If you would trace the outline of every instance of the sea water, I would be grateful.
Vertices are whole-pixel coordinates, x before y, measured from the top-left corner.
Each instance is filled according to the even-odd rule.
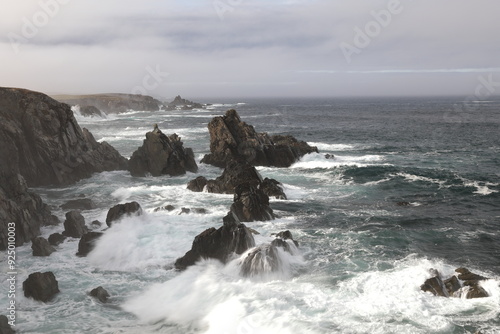
[[[293,255],[280,251],[280,271],[249,277],[241,276],[240,267],[246,253],[224,265],[214,260],[204,260],[182,272],[174,270],[174,261],[189,250],[194,237],[209,227],[219,227],[232,202],[232,195],[189,192],[186,183],[199,175],[214,178],[221,174],[221,169],[199,163],[199,172],[177,177],[132,177],[125,171],[99,173],[68,187],[35,189],[63,222],[65,212],[58,206],[83,194],[97,203],[98,209],[82,212],[89,227],[92,220],[105,221],[107,210],[118,203],[138,201],[145,215],[125,219],[109,228],[88,257],[76,257],[78,240],[69,238],[49,257],[32,257],[29,243],[17,248],[17,329],[19,333],[414,333],[500,333],[500,157],[500,100],[478,101],[477,107],[467,113],[454,112],[463,100],[459,98],[367,98],[363,99],[217,99],[209,109],[186,111],[131,112],[99,118],[77,117],[80,125],[89,129],[98,141],[107,141],[126,157],[130,157],[156,123],[165,134],[178,133],[186,147],[192,147],[198,162],[209,150],[208,121],[231,108],[236,108],[242,119],[262,132],[289,134],[318,147],[320,153],[308,154],[289,168],[257,167],[262,176],[274,178],[283,183],[288,200],[271,199],[271,206],[279,218],[273,221],[246,223],[260,234],[255,237],[258,245],[269,243],[277,232],[289,229],[300,245]],[[456,267],[465,267],[491,279],[481,284],[490,297],[472,300],[436,297],[420,290],[420,285],[431,276],[429,269],[436,269],[444,276],[452,276]],[[46,304],[22,296],[22,281],[35,271],[53,271],[62,292]],[[89,296],[88,291],[102,285],[112,296],[104,305]],[[207,214],[179,214],[183,208],[206,208]],[[63,230],[62,226],[41,228],[44,237]],[[158,206],[173,205],[174,211],[154,211]],[[6,309],[7,299],[2,295],[1,306]],[[7,282],[2,282],[2,291],[7,291]]]

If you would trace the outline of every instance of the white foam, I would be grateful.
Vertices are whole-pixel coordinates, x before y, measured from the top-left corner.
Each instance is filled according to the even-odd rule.
[[[349,151],[355,149],[356,147],[355,145],[347,144],[334,144],[318,142],[309,142],[307,143],[311,146],[315,146],[321,151]]]
[[[323,154],[311,153],[304,156],[297,162],[289,168],[310,169],[318,169],[316,168],[329,169],[336,168],[342,166],[355,166],[364,167],[372,165],[379,165],[384,160],[383,156],[379,155],[348,156],[343,156],[337,155],[332,159],[326,159]]]

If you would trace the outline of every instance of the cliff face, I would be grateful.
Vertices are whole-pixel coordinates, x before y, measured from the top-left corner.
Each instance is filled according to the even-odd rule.
[[[81,129],[73,115],[69,105],[58,102],[44,94],[27,90],[10,88],[0,88],[0,155],[0,171],[23,175],[29,187],[49,185],[62,185],[69,184],[90,176],[96,172],[127,169],[127,160],[106,142],[98,143],[87,129]]]
[[[150,96],[127,94],[95,94],[93,95],[61,95],[53,96],[53,98],[60,102],[66,103],[72,105],[89,106],[93,106],[106,113],[122,113],[130,110],[145,111],[158,111],[162,103]]]

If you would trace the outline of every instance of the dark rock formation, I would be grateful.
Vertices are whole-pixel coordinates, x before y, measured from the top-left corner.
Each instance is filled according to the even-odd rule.
[[[84,257],[86,256],[94,249],[96,240],[101,237],[104,233],[100,232],[92,232],[94,231],[86,233],[82,236],[79,242],[78,247],[78,251],[76,255],[79,256]]]
[[[145,95],[127,94],[95,94],[91,95],[61,95],[53,96],[53,98],[59,101],[70,105],[93,106],[106,113],[123,113],[131,110],[142,111],[158,111],[162,103],[150,96]]]
[[[90,199],[86,198],[83,198],[79,199],[71,200],[67,202],[60,206],[62,210],[91,210],[97,208],[97,207],[94,202]]]
[[[210,149],[211,153],[205,156],[201,162],[224,168],[230,160],[240,158],[244,159],[254,166],[265,166],[288,167],[305,154],[314,152],[318,152],[317,148],[309,146],[306,142],[296,140],[294,137],[280,135],[270,136],[266,133],[257,133],[252,126],[242,122],[238,114],[235,110],[231,109],[226,112],[225,116],[213,118],[208,127],[210,134]]]
[[[49,185],[66,185],[91,176],[93,173],[121,169],[127,169],[127,160],[106,142],[98,143],[88,130],[80,128],[69,106],[59,102],[41,93],[26,90],[9,88],[0,88],[0,155],[0,170],[18,173],[24,177],[30,187]]]
[[[80,107],[79,111],[82,116],[87,117],[101,117],[106,116],[98,108],[94,106],[84,105],[85,106],[80,106]]]
[[[239,160],[232,160],[228,162],[221,176],[220,176],[214,180],[207,180],[202,176],[196,178],[188,183],[188,189],[195,191],[202,191],[206,187],[207,192],[212,193],[217,193],[234,194],[237,186],[241,184],[248,184],[254,187],[259,188],[267,195],[275,197],[279,199],[286,199],[286,196],[279,182],[273,179],[263,179],[254,166],[250,165],[247,161],[241,159]]]
[[[63,235],[68,237],[79,238],[83,236],[83,235],[89,231],[85,224],[85,220],[83,216],[77,211],[74,210],[66,213],[66,219],[64,223],[64,227],[65,229],[62,233]]]
[[[48,239],[49,244],[53,246],[57,246],[63,242],[66,238],[67,237],[59,233],[54,233],[50,235]]]
[[[174,100],[169,103],[166,104],[166,109],[169,110],[175,110],[177,109],[182,110],[186,110],[199,109],[203,108],[203,105],[199,103],[193,102],[186,99],[184,99],[180,96],[179,95],[174,98]]]
[[[163,211],[172,211],[176,208],[172,205],[165,205],[167,206],[159,207],[155,208],[154,211],[154,212]]]
[[[47,272],[43,273],[37,272],[29,275],[29,276],[23,283],[23,289],[25,297],[29,298],[31,297],[36,300],[44,302],[50,301],[56,294],[60,292],[58,287],[58,283],[55,276],[52,272]]]
[[[11,172],[3,172],[2,169],[5,162],[4,158],[0,158],[0,250],[7,250],[9,229],[14,229],[10,224],[14,223],[15,227],[15,245],[20,246],[40,234],[40,227],[47,225],[55,225],[59,224],[58,218],[52,215],[48,206],[44,204],[39,196],[29,191],[26,183],[24,179],[21,175]]]
[[[167,175],[173,176],[182,175],[189,171],[195,173],[198,169],[192,149],[183,147],[183,143],[176,134],[167,137],[155,124],[154,130],[147,133],[142,147],[138,148],[132,155],[129,162],[129,170],[133,176],[144,176],[149,173],[154,176]]]
[[[14,329],[13,330],[9,323],[9,319],[8,317],[4,315],[0,315],[0,334],[14,334],[16,333]],[[15,316],[13,315],[14,318],[12,319],[15,319]]]
[[[106,225],[111,226],[113,222],[121,219],[125,216],[138,215],[142,215],[142,209],[139,203],[135,202],[131,202],[123,204],[119,204],[113,207],[108,211],[106,219]]]
[[[225,263],[233,253],[241,254],[250,248],[255,246],[255,242],[253,238],[252,234],[244,224],[237,223],[232,217],[225,216],[223,226],[218,229],[210,228],[196,236],[193,242],[192,247],[186,254],[175,262],[175,267],[182,270],[202,259],[210,258],[217,259]]]
[[[90,291],[89,295],[96,298],[102,303],[106,303],[108,298],[110,297],[109,293],[101,286],[98,287]]]
[[[51,253],[55,252],[55,250],[45,238],[41,237],[36,237],[32,239],[32,245],[31,247],[33,251],[32,254],[34,256],[39,256],[43,257],[46,256],[50,256]]]
[[[200,176],[188,182],[187,188],[188,189],[194,192],[202,192],[207,184],[208,180],[203,176]]]
[[[434,276],[426,280],[421,287],[421,290],[432,293],[437,296],[450,297],[456,297],[461,298],[464,294],[466,299],[489,297],[487,291],[479,285],[479,281],[488,279],[482,276],[472,273],[467,268],[459,268],[455,271],[460,274],[458,276],[453,276],[445,280],[443,280],[440,274],[437,270],[431,269],[431,272]]]
[[[290,231],[285,231],[277,234],[275,238],[271,243],[262,245],[250,251],[241,264],[240,271],[241,275],[247,277],[251,277],[267,273],[277,272],[278,271],[283,270],[283,264],[278,249],[280,249],[291,254],[294,254],[292,247],[286,240],[290,240],[296,246],[299,244],[294,240]]]
[[[103,223],[98,220],[95,220],[91,222],[91,225],[94,227],[98,227],[102,226]]]
[[[239,184],[235,190],[234,201],[230,208],[230,213],[237,221],[241,222],[264,221],[271,220],[275,218],[273,211],[269,206],[269,197],[260,189],[256,188],[252,185],[246,184]]]

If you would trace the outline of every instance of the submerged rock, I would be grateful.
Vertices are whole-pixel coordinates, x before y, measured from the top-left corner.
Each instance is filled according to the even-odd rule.
[[[96,232],[92,231],[87,233],[82,236],[79,242],[78,247],[78,251],[76,255],[79,256],[84,257],[88,255],[94,248],[95,247],[95,243],[104,233],[100,232]]]
[[[106,225],[111,226],[113,222],[121,219],[126,216],[138,215],[142,215],[142,209],[139,203],[135,202],[131,202],[123,204],[119,204],[113,207],[108,211],[106,219]]]
[[[25,297],[34,299],[39,301],[46,302],[50,301],[56,294],[60,292],[58,287],[58,283],[55,276],[52,272],[47,272],[43,273],[37,272],[29,275],[29,276],[23,283],[23,289]]]
[[[152,132],[148,132],[142,146],[132,154],[129,163],[129,170],[133,176],[145,176],[148,172],[153,176],[168,175],[173,176],[184,175],[187,171],[196,173],[198,169],[192,149],[183,147],[183,143],[175,133],[170,136],[166,136],[155,124],[155,128]]]
[[[90,291],[89,295],[96,298],[102,303],[106,303],[108,298],[110,297],[109,293],[101,286],[98,287]]]
[[[79,211],[74,210],[66,213],[66,219],[64,223],[65,230],[62,233],[63,235],[68,237],[79,238],[83,236],[83,235],[89,231],[85,224],[85,218],[81,215]]]
[[[231,217],[225,216],[223,226],[218,229],[210,228],[196,236],[193,242],[192,247],[184,256],[176,260],[175,265],[176,268],[182,270],[202,259],[210,258],[219,260],[224,263],[230,258],[233,253],[238,254],[242,254],[248,249],[255,246],[255,242],[251,231],[243,224],[235,222]]]
[[[36,237],[32,239],[32,245],[31,247],[33,251],[32,254],[34,256],[39,256],[41,257],[50,256],[50,254],[56,251],[45,238],[41,237]]]
[[[270,136],[266,133],[257,133],[254,128],[241,120],[237,112],[233,109],[226,111],[225,116],[213,118],[208,127],[210,134],[210,149],[211,153],[205,156],[201,162],[213,165],[219,167],[225,167],[231,160],[240,158],[244,159],[254,166],[265,166],[288,167],[295,162],[301,157],[307,153],[318,152],[317,148],[309,146],[306,142],[296,140],[294,137],[281,135]]]

